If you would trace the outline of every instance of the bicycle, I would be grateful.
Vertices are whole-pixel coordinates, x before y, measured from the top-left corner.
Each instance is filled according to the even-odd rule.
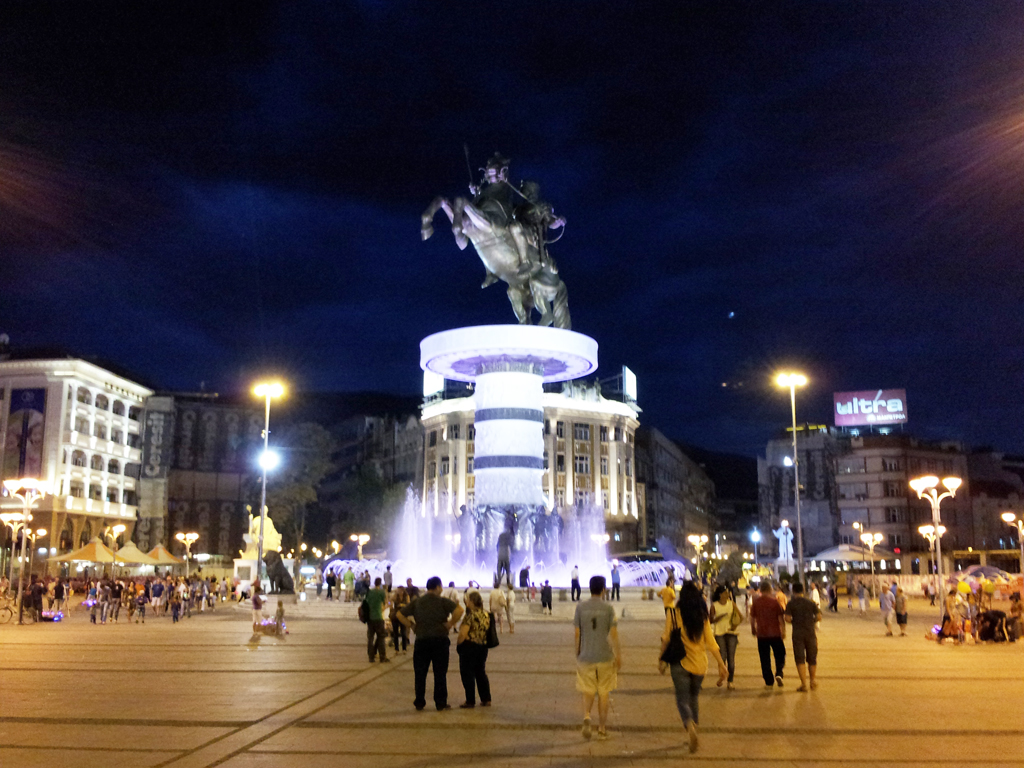
[[[15,612],[13,607],[15,600],[9,597],[0,598],[0,624],[5,624],[10,622],[15,615]]]

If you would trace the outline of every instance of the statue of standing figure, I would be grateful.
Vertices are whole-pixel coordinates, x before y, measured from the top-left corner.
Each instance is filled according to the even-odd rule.
[[[793,530],[787,525],[781,525],[779,529],[773,531],[773,535],[779,540],[779,561],[792,562],[793,558]]]
[[[508,286],[508,297],[520,324],[531,324],[534,309],[541,313],[537,325],[571,329],[566,288],[558,273],[557,265],[548,253],[547,246],[558,239],[548,239],[551,230],[564,230],[566,219],[554,215],[553,208],[541,199],[539,184],[527,181],[515,187],[508,180],[509,160],[496,153],[482,170],[483,176],[479,184],[470,184],[472,201],[460,196],[451,201],[438,196],[421,216],[421,236],[424,241],[433,235],[433,217],[442,209],[451,221],[457,245],[463,250],[471,241],[485,267],[483,289],[502,279]]]

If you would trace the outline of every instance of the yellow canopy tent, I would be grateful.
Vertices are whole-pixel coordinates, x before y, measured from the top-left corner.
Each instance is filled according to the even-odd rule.
[[[184,560],[173,555],[160,543],[147,554],[156,561],[156,564],[165,565],[175,565],[184,563]]]
[[[91,540],[83,547],[67,554],[51,556],[48,560],[53,561],[68,562],[77,561],[99,563],[111,563],[115,562],[116,557],[114,552],[104,545],[100,539],[97,537]]]
[[[156,559],[143,552],[132,542],[129,542],[115,553],[115,557],[119,563],[147,565],[155,565],[159,563]]]

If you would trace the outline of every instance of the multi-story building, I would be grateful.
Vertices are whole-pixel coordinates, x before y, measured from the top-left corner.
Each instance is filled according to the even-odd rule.
[[[1007,525],[1000,516],[1005,512],[1012,512],[1019,517],[1024,515],[1024,457],[986,450],[979,450],[968,455],[967,462],[970,481],[971,510],[974,536],[970,546],[984,553],[985,562],[1011,571],[1019,571],[1019,542],[1016,527]]]
[[[604,509],[610,552],[634,551],[643,540],[646,527],[636,485],[635,442],[639,410],[629,397],[621,401],[602,396],[598,384],[575,381],[551,387],[543,394],[544,423],[544,467],[541,484],[549,507],[558,510],[574,506],[592,505]],[[423,456],[423,503],[427,509],[457,515],[462,507],[474,506],[474,401],[470,390],[459,388],[449,387],[426,399],[421,417],[426,443]]]
[[[669,541],[679,554],[686,552],[688,534],[709,534],[709,518],[715,509],[715,486],[703,469],[676,444],[657,429],[644,426],[637,431],[637,452],[638,482],[642,487],[646,503],[644,536],[639,544],[642,549],[652,549],[660,542]]]
[[[0,449],[0,479],[31,477],[47,482],[54,492],[42,500],[34,513],[35,521],[49,533],[36,544],[55,553],[66,553],[99,536],[110,526],[123,523],[127,529],[120,539],[121,544],[132,536],[137,516],[137,476],[141,456],[140,435],[143,410],[151,389],[98,365],[80,359],[47,357],[38,359],[0,359],[0,426],[4,439]]]

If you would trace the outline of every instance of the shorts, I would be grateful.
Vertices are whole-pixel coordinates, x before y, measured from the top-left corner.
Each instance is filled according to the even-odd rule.
[[[908,613],[896,613],[896,619],[898,626],[906,626],[908,622]]]
[[[589,695],[606,695],[617,688],[617,672],[614,662],[589,663],[578,663],[576,687],[578,692]]]
[[[151,604],[154,609],[160,607],[161,603],[162,605],[163,595],[157,596],[151,598]]]
[[[802,635],[794,634],[792,638],[794,661],[797,665],[807,664],[815,666],[817,659],[817,640],[816,635],[812,634],[808,635]]]
[[[253,623],[258,624],[262,622],[264,617],[263,614],[262,609],[252,609]]]

